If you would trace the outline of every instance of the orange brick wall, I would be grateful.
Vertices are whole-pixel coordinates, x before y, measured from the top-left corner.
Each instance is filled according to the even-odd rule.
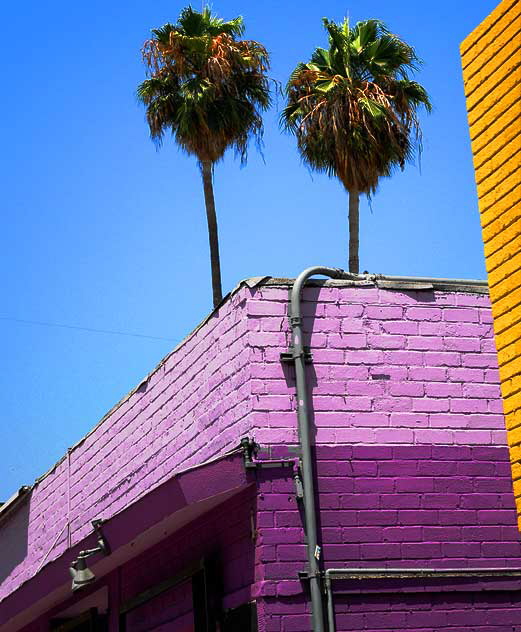
[[[521,526],[521,196],[521,2],[517,0],[504,0],[461,44],[463,74],[485,254],[491,298],[503,398],[520,530]]]

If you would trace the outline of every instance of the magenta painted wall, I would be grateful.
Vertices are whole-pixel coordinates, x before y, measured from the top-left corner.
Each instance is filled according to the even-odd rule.
[[[506,447],[456,446],[354,446],[317,447],[318,480],[321,533],[325,567],[403,567],[412,568],[521,567],[521,551]],[[373,630],[426,632],[444,629],[471,632],[513,632],[521,630],[521,579],[475,581],[421,580],[417,581],[334,582],[337,632]],[[257,557],[262,564],[263,580],[258,586],[261,632],[309,631],[308,600],[296,575],[306,567],[305,540],[291,476],[281,470],[266,471],[260,476]],[[272,456],[280,456],[285,452],[278,448]]]
[[[234,608],[249,600],[251,585],[254,581],[254,551],[250,516],[256,507],[255,489],[251,486],[177,532],[122,566],[99,582],[91,591],[96,592],[102,586],[108,586],[112,599],[110,605],[111,611],[117,615],[120,606],[145,591],[167,581],[196,561],[203,559],[219,572],[218,601],[215,605],[219,610]],[[161,622],[172,627],[166,629],[181,630],[191,619],[191,592],[189,584],[183,584],[176,588],[174,598],[167,592],[130,613],[127,618],[127,631],[132,632],[160,628]],[[50,619],[59,618],[62,611],[74,602],[73,596],[69,602],[54,608],[29,626],[23,627],[23,632],[48,632]],[[117,629],[117,616],[113,616],[113,629]],[[84,597],[82,592],[77,597]]]
[[[314,361],[309,371],[320,466],[320,497],[325,559],[328,565],[344,563],[431,563],[435,565],[521,563],[515,519],[488,296],[463,292],[398,291],[335,284],[304,289],[304,315]],[[289,339],[287,318],[288,284],[270,282],[252,289],[243,285],[211,318],[186,339],[129,397],[122,402],[35,487],[23,519],[25,526],[9,562],[0,562],[0,599],[5,598],[45,564],[63,554],[69,542],[78,544],[88,533],[91,518],[110,518],[176,473],[236,446],[243,435],[253,436],[259,444],[277,449],[297,442],[293,370],[280,364],[280,353],[286,350]],[[302,568],[304,549],[291,481],[265,481],[275,505],[268,509],[266,488],[260,490],[256,582],[251,591],[259,599],[263,618],[274,621],[266,630],[295,630],[308,628],[284,627],[277,608],[288,600],[292,608],[303,608],[302,590],[293,570]],[[0,547],[13,537],[8,522],[0,527]],[[360,542],[360,526],[371,540]],[[271,574],[286,570],[283,578]]]
[[[26,541],[19,544],[20,555],[12,562],[0,556],[0,600],[34,575],[41,565],[59,557],[67,548],[70,527],[70,542],[73,546],[91,532],[90,521],[95,518],[110,518],[178,471],[224,451],[237,443],[239,437],[248,432],[247,415],[251,408],[249,397],[249,357],[247,321],[244,310],[245,290],[238,293],[201,327],[192,334],[158,366],[141,385],[119,404],[36,485],[31,495],[25,529],[20,529],[19,536]],[[0,525],[0,548],[5,544],[4,533],[10,526]]]

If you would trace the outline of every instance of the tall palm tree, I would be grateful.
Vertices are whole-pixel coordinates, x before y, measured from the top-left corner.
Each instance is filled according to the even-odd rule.
[[[145,42],[142,52],[147,71],[147,79],[138,86],[137,96],[146,107],[146,116],[152,139],[160,146],[166,132],[170,131],[181,148],[198,159],[202,175],[209,236],[214,308],[222,301],[222,295],[217,223],[213,189],[213,172],[215,163],[221,159],[228,148],[232,147],[245,163],[248,143],[251,137],[261,142],[263,127],[261,113],[270,106],[270,92],[266,72],[269,67],[267,50],[258,42],[238,39],[244,32],[243,19],[239,17],[229,21],[224,21],[212,14],[208,7],[198,13],[190,6],[182,10],[175,26],[169,23],[152,31],[153,37]]]
[[[407,76],[409,72],[416,69],[420,63],[413,48],[391,33],[382,22],[374,19],[359,22],[351,29],[347,19],[339,25],[323,18],[323,23],[328,33],[329,49],[317,48],[308,63],[299,63],[291,75],[286,87],[287,103],[281,116],[281,123],[296,135],[299,150],[305,162],[316,170],[338,178],[349,193],[349,272],[359,273],[359,197],[362,192],[369,195],[375,192],[379,179],[383,176],[388,176],[399,166],[402,170],[406,162],[412,158],[416,147],[420,147],[421,135],[417,114],[418,107],[423,106],[430,112],[431,105],[425,89]]]

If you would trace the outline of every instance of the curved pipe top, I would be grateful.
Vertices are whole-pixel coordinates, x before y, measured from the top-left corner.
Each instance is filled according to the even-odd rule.
[[[291,292],[291,318],[301,318],[301,308],[300,299],[303,287],[305,283],[311,276],[318,275],[323,275],[335,279],[355,279],[359,278],[359,275],[355,275],[338,268],[334,268],[321,266],[315,266],[306,269],[299,274],[294,283]]]

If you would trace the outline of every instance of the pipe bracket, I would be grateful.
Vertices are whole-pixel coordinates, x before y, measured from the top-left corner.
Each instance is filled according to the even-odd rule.
[[[308,346],[304,346],[303,351],[299,353],[295,353],[294,348],[290,347],[288,351],[280,353],[280,362],[287,364],[294,364],[295,360],[300,357],[303,357],[306,364],[311,364],[313,360],[312,354]]]

